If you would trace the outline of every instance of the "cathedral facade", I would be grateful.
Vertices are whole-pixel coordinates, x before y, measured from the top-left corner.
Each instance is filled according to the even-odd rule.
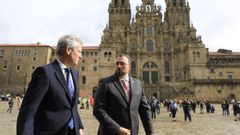
[[[147,96],[150,97],[154,96],[160,99],[171,98],[195,98],[214,101],[218,101],[235,98],[239,99],[240,93],[240,53],[224,49],[220,49],[216,52],[209,52],[203,43],[200,36],[196,36],[196,29],[190,22],[190,4],[185,0],[165,0],[166,4],[166,9],[163,14],[161,7],[156,5],[154,0],[142,0],[141,5],[136,7],[136,12],[132,17],[130,5],[130,0],[111,0],[108,10],[109,16],[109,22],[103,30],[101,42],[99,46],[83,46],[83,58],[80,62],[78,68],[80,75],[79,85],[82,93],[93,93],[96,89],[99,79],[113,74],[115,70],[115,65],[114,60],[118,54],[128,54],[131,58],[131,76],[141,80]],[[0,45],[0,62],[1,66],[0,85],[0,89],[12,92],[23,93],[27,86],[31,78],[31,74],[37,66],[49,63],[54,59],[55,47],[38,44],[36,45]]]
[[[148,96],[154,96],[161,99],[168,98],[186,98],[190,97],[217,100],[229,98],[234,98],[239,95],[239,83],[238,78],[240,77],[239,64],[239,54],[230,52],[227,50],[220,50],[220,52],[210,53],[203,43],[200,36],[196,36],[196,29],[190,22],[190,8],[189,3],[185,0],[165,0],[166,4],[166,10],[164,14],[161,11],[161,6],[156,6],[153,0],[142,0],[141,5],[136,7],[136,14],[131,18],[130,0],[112,0],[109,5],[109,22],[103,32],[102,40],[99,49],[99,72],[98,77],[103,77],[114,72],[114,59],[117,55],[122,53],[127,54],[131,57],[131,75],[141,80]]]

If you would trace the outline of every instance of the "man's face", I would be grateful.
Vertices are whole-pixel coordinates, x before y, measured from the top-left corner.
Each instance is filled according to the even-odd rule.
[[[124,56],[120,57],[117,57],[116,62],[116,69],[115,74],[120,77],[121,76],[128,74],[131,68],[130,64],[129,63],[128,58]]]
[[[77,66],[78,64],[79,59],[83,58],[82,57],[82,47],[78,42],[77,44],[72,50],[71,48],[69,55],[70,53],[69,57],[70,61],[69,59],[69,64],[72,66]]]

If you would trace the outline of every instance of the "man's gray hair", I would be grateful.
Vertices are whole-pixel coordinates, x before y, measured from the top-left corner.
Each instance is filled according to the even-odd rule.
[[[73,49],[76,45],[76,43],[79,43],[81,45],[83,44],[81,40],[79,40],[81,39],[73,35],[65,35],[61,37],[58,41],[56,51],[56,55],[59,56],[63,56],[66,52],[66,48],[71,48]]]

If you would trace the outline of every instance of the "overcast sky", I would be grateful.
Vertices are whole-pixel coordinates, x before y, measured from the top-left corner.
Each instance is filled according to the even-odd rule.
[[[59,37],[65,34],[74,34],[81,37],[85,45],[99,45],[104,28],[108,22],[108,5],[111,0],[0,0],[0,44],[27,44],[39,42],[43,44],[55,45]],[[202,40],[206,47],[211,51],[216,51],[220,48],[230,49],[236,52],[240,52],[240,42],[239,38],[240,26],[240,16],[238,15],[240,11],[239,4],[240,6],[240,0],[188,0],[191,8],[190,13],[191,21],[197,30],[197,35],[202,35]],[[132,14],[134,15],[136,6],[141,4],[142,0],[131,0]],[[165,5],[164,0],[155,0],[156,5],[159,5],[163,7],[162,11],[165,11]]]

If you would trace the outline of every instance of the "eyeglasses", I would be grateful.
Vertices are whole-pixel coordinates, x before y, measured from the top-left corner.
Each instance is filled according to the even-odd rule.
[[[116,66],[121,65],[122,66],[129,65],[129,63],[121,62],[116,62]]]

